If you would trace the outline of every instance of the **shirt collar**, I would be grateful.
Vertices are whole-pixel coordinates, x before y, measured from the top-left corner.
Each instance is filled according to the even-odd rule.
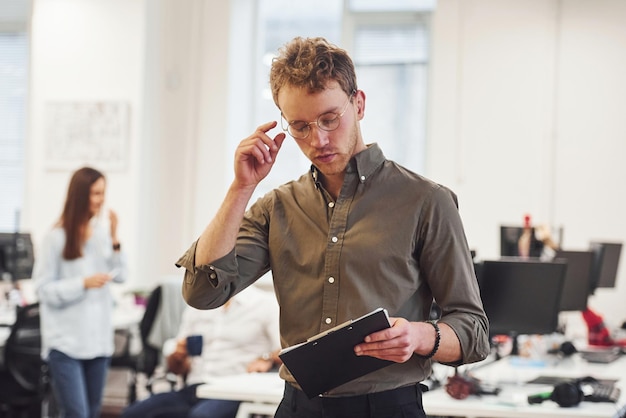
[[[362,181],[367,178],[375,171],[376,171],[385,160],[385,156],[377,143],[367,145],[366,149],[355,155],[350,161],[347,168],[347,173],[351,173],[356,172],[358,176]]]
[[[356,172],[361,182],[365,181],[385,160],[385,157],[381,149],[377,143],[367,145],[366,149],[360,152],[351,158],[346,168],[346,173],[349,174]],[[320,178],[320,170],[312,164],[310,168],[310,174],[317,190],[321,187]]]

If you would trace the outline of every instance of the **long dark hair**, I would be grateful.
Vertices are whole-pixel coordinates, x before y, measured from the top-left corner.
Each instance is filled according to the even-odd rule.
[[[86,238],[87,226],[89,221],[93,215],[90,211],[90,198],[91,186],[99,179],[105,177],[102,173],[95,169],[88,167],[83,167],[75,172],[71,178],[63,211],[60,220],[61,225],[65,231],[66,239],[65,246],[63,252],[63,258],[67,260],[72,260],[82,256],[81,248]]]

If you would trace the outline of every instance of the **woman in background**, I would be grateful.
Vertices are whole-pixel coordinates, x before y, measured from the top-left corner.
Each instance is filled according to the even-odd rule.
[[[102,214],[106,184],[104,174],[92,168],[85,167],[76,171],[71,178],[63,211],[59,220],[45,238],[38,252],[33,274],[40,304],[42,341],[42,356],[48,364],[54,393],[62,416],[68,418],[99,418],[110,358],[114,350],[113,326],[112,321],[113,299],[109,286],[109,281],[122,282],[126,277],[126,260],[121,250],[117,234],[118,218],[114,211]],[[110,222],[102,222],[107,215]]]

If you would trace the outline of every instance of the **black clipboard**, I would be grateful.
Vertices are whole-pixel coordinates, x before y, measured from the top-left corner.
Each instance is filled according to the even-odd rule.
[[[361,317],[349,321],[309,338],[306,342],[285,348],[279,353],[279,357],[308,397],[312,398],[350,381],[394,363],[390,361],[367,356],[357,356],[354,352],[354,346],[362,342],[367,335],[391,327],[386,309],[379,308]]]

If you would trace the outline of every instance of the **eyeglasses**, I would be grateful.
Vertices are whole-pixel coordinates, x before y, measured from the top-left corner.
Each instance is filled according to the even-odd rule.
[[[287,124],[287,127],[284,126],[285,119],[281,111],[281,126],[283,130],[288,132],[293,138],[298,140],[305,139],[308,137],[311,131],[311,124],[317,124],[318,128],[327,131],[332,131],[337,129],[340,125],[340,120],[347,110],[348,104],[356,92],[354,90],[343,107],[342,111],[338,114],[334,112],[327,112],[320,115],[316,120],[311,122],[295,121]]]

